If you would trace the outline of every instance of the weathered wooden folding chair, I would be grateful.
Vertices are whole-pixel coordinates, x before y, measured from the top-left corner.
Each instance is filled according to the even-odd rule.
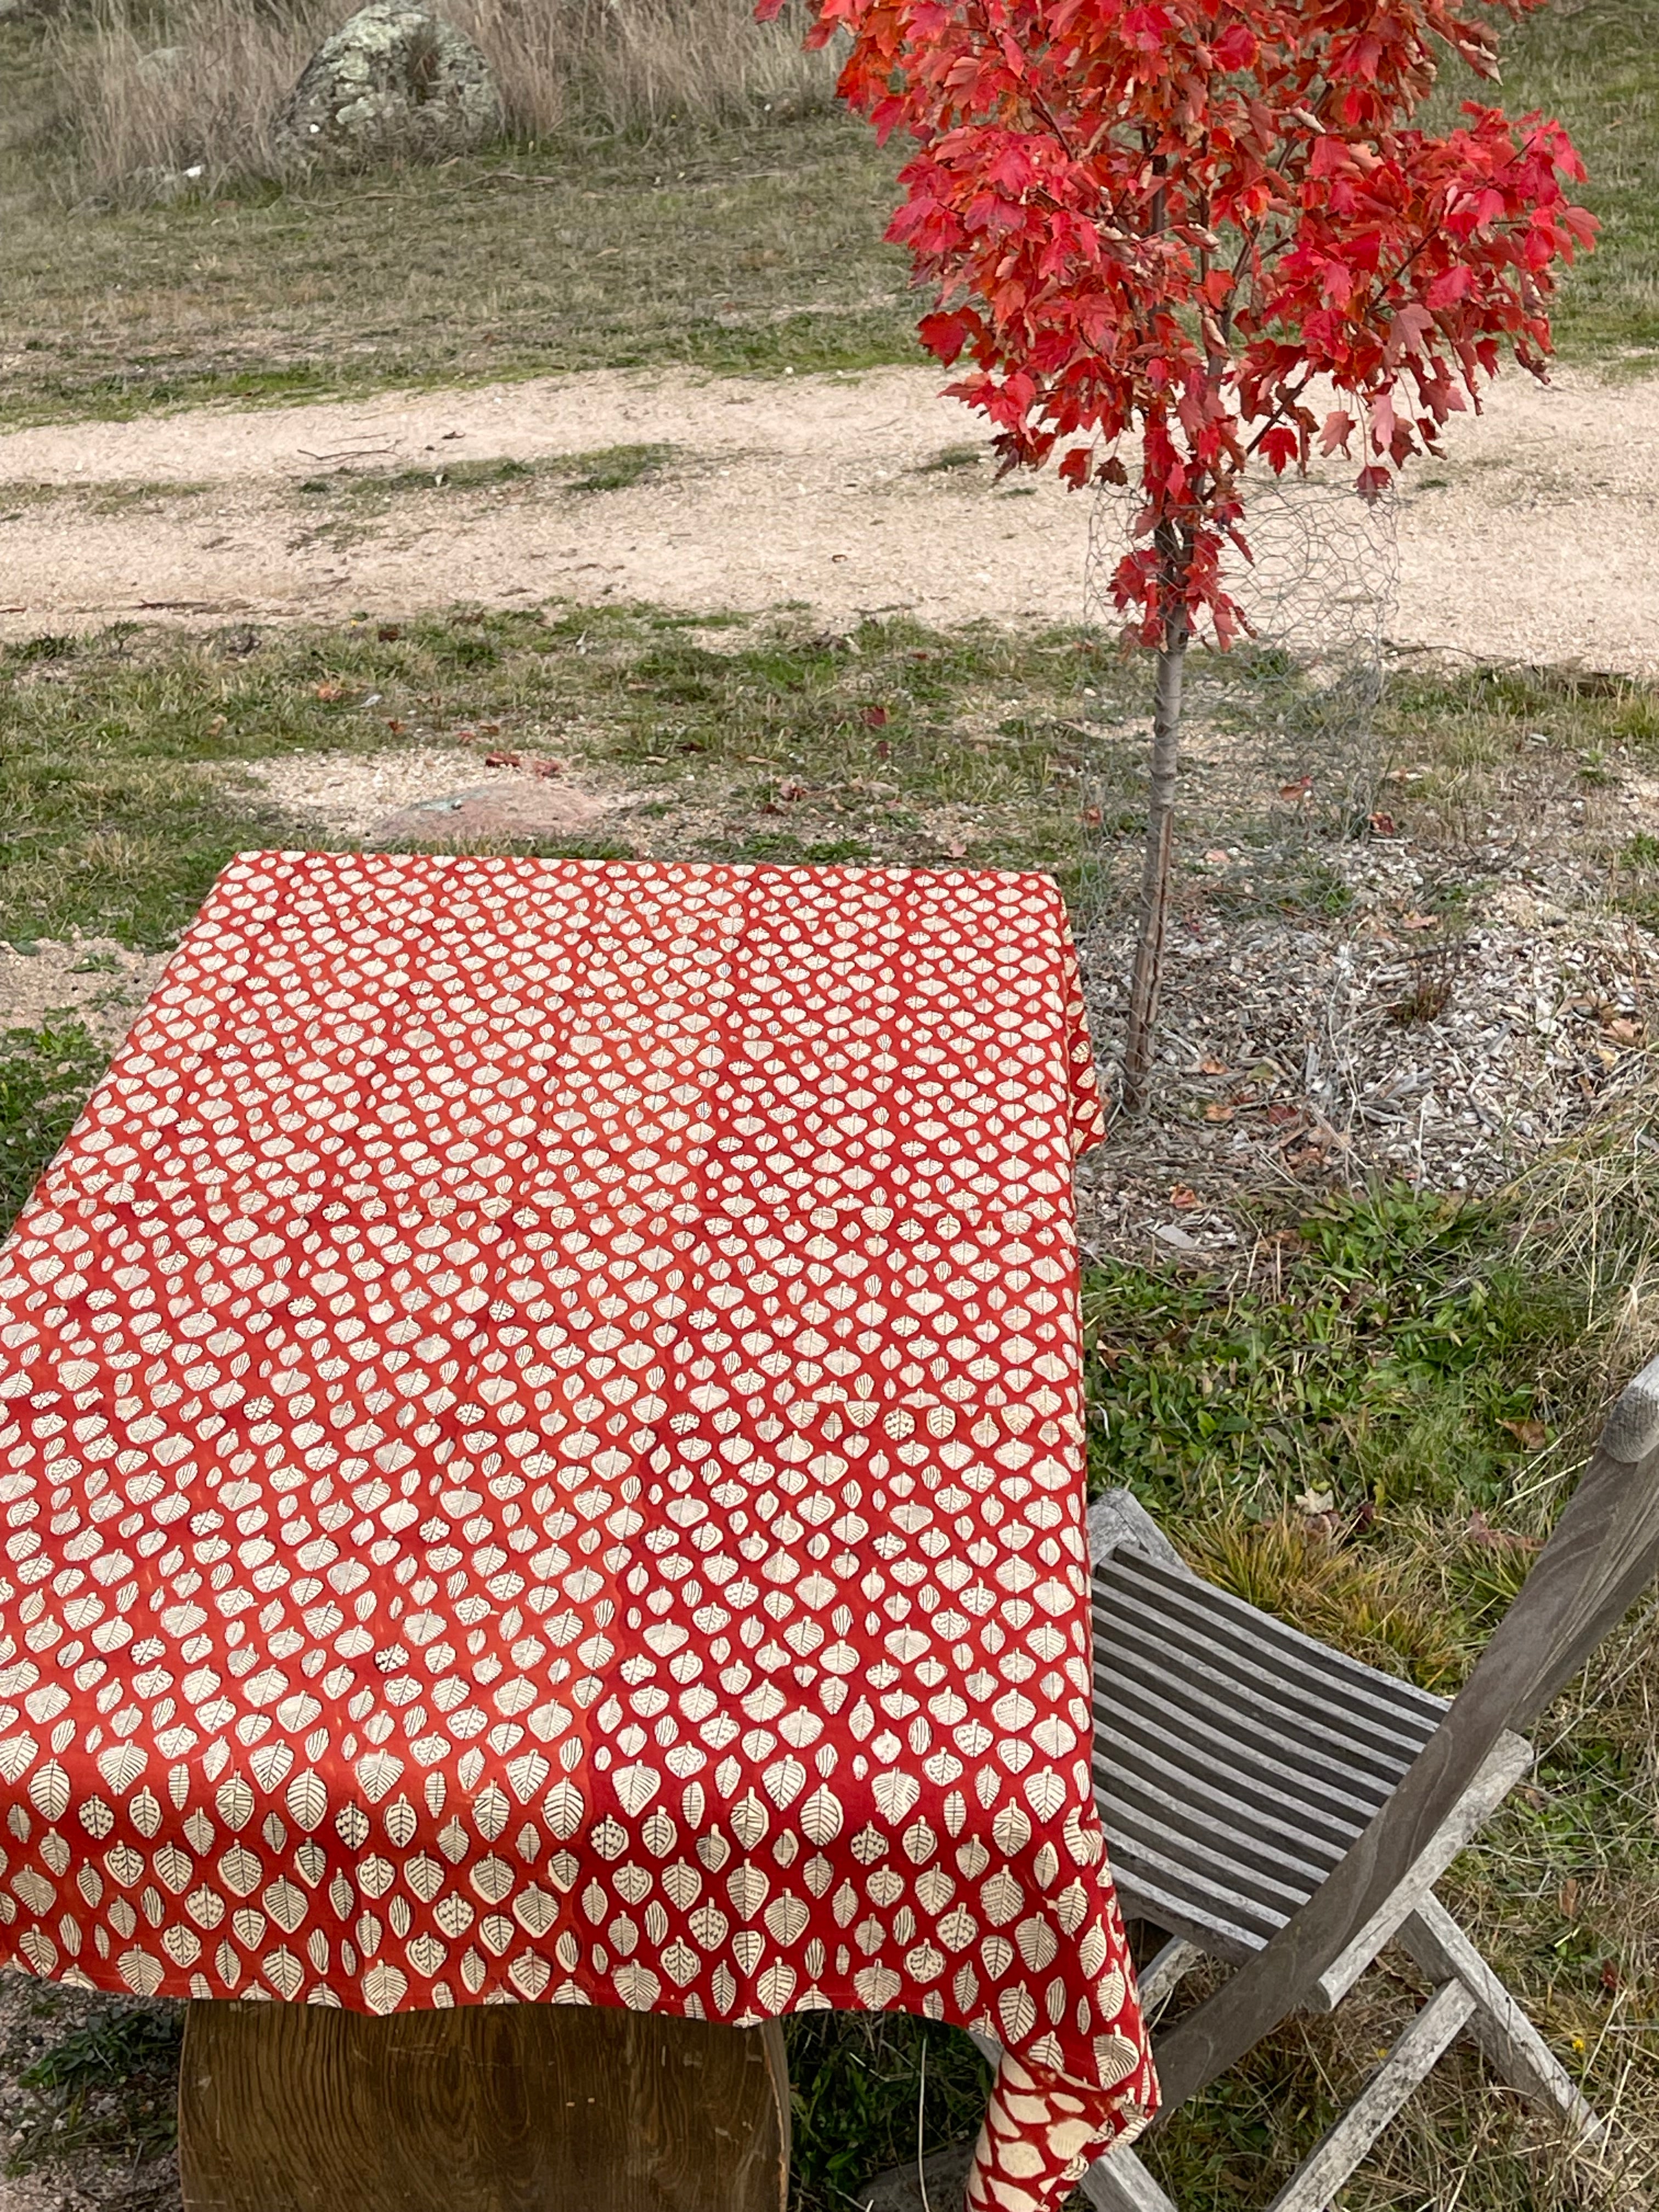
[[[1123,1907],[1169,1936],[1142,1976],[1142,1999],[1153,2012],[1200,1957],[1237,1968],[1216,1992],[1183,2015],[1155,2046],[1167,2114],[1208,2085],[1294,2010],[1334,2010],[1390,1941],[1401,1943],[1434,1988],[1359,2094],[1273,2199],[1271,2212],[1322,2212],[1451,2043],[1468,2032],[1501,2080],[1594,2146],[1605,2130],[1525,2013],[1434,1894],[1434,1885],[1533,1762],[1522,1734],[1644,1592],[1659,1563],[1659,1359],[1632,1380],[1613,1407],[1572,1499],[1461,1693],[1449,1704],[1345,1656],[1212,1586],[1187,1569],[1152,1521],[1127,1492],[1111,1492],[1094,1508],[1096,1784]],[[1102,2212],[1175,2212],[1170,2201],[1133,2150],[1122,2149],[1092,2167],[1080,2186]]]

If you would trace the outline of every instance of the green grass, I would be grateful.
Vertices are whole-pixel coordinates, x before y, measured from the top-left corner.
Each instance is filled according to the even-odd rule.
[[[792,2204],[794,2212],[845,2212],[865,2203],[860,2186],[881,2171],[916,2160],[919,2113],[923,2155],[978,2131],[989,2083],[988,2071],[965,2033],[908,2015],[811,2013],[786,2022],[793,2092]]]
[[[1629,838],[1613,856],[1611,871],[1613,897],[1617,906],[1646,928],[1659,928],[1659,838],[1648,832],[1639,832]]]
[[[1457,1504],[1500,1510],[1523,1452],[1513,1428],[1551,1415],[1549,1369],[1583,1320],[1559,1285],[1544,1285],[1516,1257],[1492,1212],[1401,1189],[1336,1201],[1275,1236],[1243,1288],[1152,1275],[1124,1265],[1092,1273],[1085,1288],[1099,1425],[1092,1447],[1098,1466],[1157,1498],[1166,1516],[1187,1517],[1221,1500],[1267,1517],[1284,1511],[1295,1494],[1327,1494],[1340,1513]]]
[[[1557,0],[1516,28],[1504,27],[1502,102],[1511,114],[1540,108],[1565,122],[1584,160],[1590,180],[1582,197],[1603,223],[1596,250],[1568,276],[1554,320],[1559,349],[1566,359],[1603,356],[1626,349],[1659,350],[1659,51],[1654,13],[1647,0],[1582,0],[1582,4],[1563,5]]]
[[[106,1054],[80,1023],[64,1019],[35,1030],[19,1029],[0,1033],[0,1236],[5,1232],[43,1169],[62,1143],[91,1088],[103,1071]]]
[[[325,495],[355,505],[381,506],[399,495],[490,490],[538,480],[553,480],[575,495],[621,490],[659,475],[675,455],[676,448],[659,443],[621,445],[530,460],[503,457],[458,459],[428,467],[381,471],[343,467],[331,474],[303,479],[296,488],[302,497]]]
[[[625,786],[642,804],[585,849],[619,857],[635,850],[717,859],[944,860],[1074,869],[1079,833],[1067,770],[1084,687],[1133,684],[1110,657],[1065,632],[1017,638],[987,626],[937,634],[902,621],[863,623],[847,634],[822,635],[795,618],[708,624],[644,608],[436,617],[191,640],[162,629],[34,639],[0,652],[0,941],[64,937],[76,928],[139,947],[164,946],[187,923],[225,860],[253,843],[316,837],[237,780],[238,764],[300,751],[360,752],[487,734],[479,750],[556,751],[577,772]],[[535,849],[572,853],[568,839]]]
[[[877,149],[866,127],[840,113],[757,125],[707,140],[499,150],[451,165],[105,214],[74,211],[54,197],[57,152],[29,137],[32,104],[45,102],[38,27],[0,22],[0,70],[10,110],[0,121],[0,292],[8,301],[0,422],[120,417],[221,400],[273,404],[414,386],[471,384],[596,368],[677,364],[723,373],[805,373],[920,359],[902,254],[882,243],[900,152]]]
[[[18,2051],[9,2053],[22,2096],[3,2169],[17,2177],[90,2153],[117,2158],[129,2166],[170,2151],[176,2140],[176,2077],[183,2024],[182,2008],[142,2009],[52,1991],[41,1993],[33,2007],[37,2025],[49,2034],[60,2013],[73,2023],[33,2059]]]

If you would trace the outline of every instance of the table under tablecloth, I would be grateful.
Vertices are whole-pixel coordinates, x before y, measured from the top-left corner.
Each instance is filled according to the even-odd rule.
[[[376,2012],[502,2000],[612,2003],[738,2023],[812,2007],[897,2008],[981,2029],[1005,2050],[969,2195],[974,2204],[1035,2208],[1151,2110],[1156,2094],[1090,1784],[1089,1638],[1072,1159],[1102,1127],[1066,914],[1053,883],[1029,874],[268,853],[229,866],[0,1255],[1,1954],[34,1972],[149,1994],[304,1999]]]

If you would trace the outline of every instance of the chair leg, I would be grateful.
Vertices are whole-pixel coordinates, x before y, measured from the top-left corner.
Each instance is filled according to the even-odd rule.
[[[1465,2027],[1476,2008],[1477,1998],[1459,1979],[1441,1986],[1410,2023],[1360,2094],[1273,2199],[1267,2212],[1323,2212],[1413,2093]]]
[[[1179,1983],[1206,1956],[1200,1947],[1177,1936],[1169,1938],[1136,1977],[1142,2012],[1150,2025],[1173,1994]]]
[[[1177,2208],[1131,2148],[1124,2147],[1094,2162],[1077,2184],[1078,2191],[1097,2212],[1177,2212]]]
[[[1586,2147],[1597,2147],[1606,2140],[1607,2124],[1588,2103],[1516,1999],[1496,1975],[1446,1908],[1431,1893],[1402,1924],[1397,1938],[1424,1972],[1437,1983],[1454,1978],[1471,1991],[1477,2002],[1468,2029],[1501,2080],[1525,2099],[1556,2112]]]

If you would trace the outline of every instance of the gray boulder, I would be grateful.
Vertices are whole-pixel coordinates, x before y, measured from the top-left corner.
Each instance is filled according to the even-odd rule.
[[[500,93],[483,53],[452,24],[410,0],[372,0],[318,49],[276,122],[278,149],[289,158],[356,167],[395,156],[428,160],[472,150],[500,133],[504,121]]]

